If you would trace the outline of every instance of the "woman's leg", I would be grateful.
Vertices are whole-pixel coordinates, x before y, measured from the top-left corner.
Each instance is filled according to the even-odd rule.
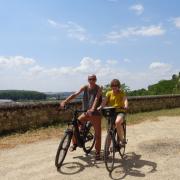
[[[123,123],[124,115],[122,114],[118,114],[116,118],[115,123],[117,131],[118,136],[123,143],[124,137],[124,132],[122,124]]]

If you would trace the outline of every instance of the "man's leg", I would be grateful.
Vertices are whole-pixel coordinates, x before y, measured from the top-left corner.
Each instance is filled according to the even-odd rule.
[[[95,130],[95,141],[96,139],[95,144],[96,154],[99,155],[100,155],[101,147],[101,116],[91,116],[89,120],[91,121]]]
[[[78,119],[83,123],[86,123],[84,122],[89,120],[92,124],[94,128],[95,132],[95,148],[98,153],[100,153],[101,149],[101,116],[95,115],[90,116],[83,113]]]

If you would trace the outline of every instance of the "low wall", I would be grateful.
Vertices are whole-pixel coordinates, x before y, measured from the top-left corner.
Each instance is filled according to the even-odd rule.
[[[10,132],[18,130],[23,131],[28,129],[35,128],[46,125],[50,125],[54,123],[59,123],[63,121],[63,120],[67,120],[71,118],[72,114],[68,111],[64,112],[65,111],[58,111],[58,108],[59,104],[57,103],[22,103],[24,104],[18,103],[14,103],[16,104],[12,104],[0,105],[0,134],[4,134],[6,132]],[[180,107],[180,95],[168,95],[166,96],[155,96],[133,97],[128,97],[129,103],[129,112],[132,113],[147,111],[157,110],[162,109],[173,108]],[[81,102],[75,102],[71,104],[76,108],[80,108],[81,106]]]
[[[128,97],[129,105],[129,112],[132,113],[148,111],[158,110],[163,109],[168,109],[173,108],[180,107],[180,95],[159,95],[157,96],[140,96]]]
[[[72,115],[71,111],[69,110],[64,111],[64,110],[59,111],[59,104],[57,103],[19,103],[15,104],[16,103],[12,104],[0,105],[0,135],[11,132],[16,131],[25,131],[29,129],[50,125],[57,123],[61,123],[64,121],[71,119]],[[77,103],[72,103],[72,106],[76,108],[80,108],[81,106],[81,102],[75,102]]]

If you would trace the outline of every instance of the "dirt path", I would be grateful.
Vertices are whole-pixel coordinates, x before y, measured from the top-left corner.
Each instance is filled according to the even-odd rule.
[[[85,156],[81,148],[72,153],[68,152],[68,153],[63,166],[59,173],[54,166],[54,158],[59,141],[58,139],[37,142],[37,143],[25,145],[20,145],[13,149],[4,150],[0,150],[0,180],[39,180],[43,179],[50,180],[62,180],[71,179],[75,180],[77,179],[88,180],[119,179],[132,179],[173,180],[180,180],[180,175],[179,171],[180,167],[180,117],[159,117],[159,121],[153,122],[146,122],[136,125],[128,126],[128,141],[126,153],[126,160],[122,161],[117,153],[116,155],[117,159],[114,170],[110,175],[106,170],[103,161],[96,162],[93,157],[93,154]],[[104,140],[105,132],[103,132],[103,144]]]

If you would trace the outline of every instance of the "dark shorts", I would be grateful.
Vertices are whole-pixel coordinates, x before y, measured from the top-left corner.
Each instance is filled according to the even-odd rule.
[[[116,116],[116,117],[119,116],[123,118],[124,120],[125,116],[125,113],[120,112],[119,114],[117,111]]]

